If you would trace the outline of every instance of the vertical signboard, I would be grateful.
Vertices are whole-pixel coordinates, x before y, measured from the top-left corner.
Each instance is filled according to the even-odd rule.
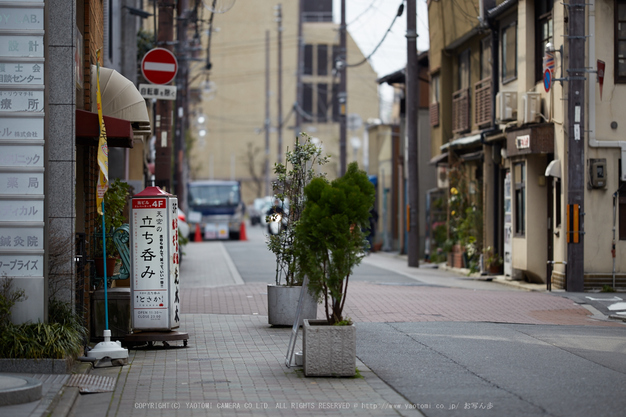
[[[507,277],[512,275],[512,214],[511,175],[510,171],[507,171],[504,183],[504,258],[504,273]]]
[[[0,276],[13,277],[15,287],[27,289],[28,295],[28,307],[19,312],[19,321],[30,321],[44,320],[45,314],[43,309],[45,292],[44,249],[44,133],[45,85],[44,0],[32,0],[27,2],[0,1]]]
[[[131,292],[132,326],[134,330],[147,330],[168,331],[178,327],[180,323],[178,254],[178,233],[177,214],[178,206],[176,197],[164,192],[157,187],[149,187],[132,198],[131,225]]]

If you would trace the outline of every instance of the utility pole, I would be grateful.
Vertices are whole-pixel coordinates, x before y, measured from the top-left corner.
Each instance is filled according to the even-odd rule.
[[[302,74],[304,54],[303,24],[302,14],[304,9],[304,0],[299,0],[298,11],[298,41],[297,63],[296,86],[296,99],[294,107],[296,120],[295,125],[295,137],[298,138],[302,130],[302,116],[300,111],[300,107],[302,104],[303,93],[302,78]]]
[[[155,185],[169,192],[172,191],[171,183],[172,171],[171,163],[172,151],[172,140],[171,136],[172,116],[172,102],[168,100],[157,100],[156,107],[156,121],[155,125],[156,145],[155,170]],[[175,6],[174,1],[162,0],[158,2],[159,15],[158,16],[158,24],[157,45],[171,51],[173,40],[173,18]]]
[[[340,109],[340,138],[339,142],[340,148],[340,176],[344,175],[346,171],[347,149],[346,151],[347,128],[347,45],[346,34],[347,30],[345,17],[346,13],[345,6],[345,0],[341,0],[341,12],[340,35],[340,56],[339,60],[340,64],[339,70],[340,74],[340,80],[338,98]]]
[[[407,0],[407,54],[406,87],[406,127],[408,146],[408,228],[408,266],[413,267],[419,267],[420,248],[419,233],[419,189],[418,150],[418,123],[419,87],[416,20],[416,0]]]
[[[566,287],[567,291],[582,292],[584,288],[584,232],[584,187],[585,183],[584,140],[585,78],[584,54],[585,48],[585,0],[571,0],[568,5],[569,13],[568,33],[569,59],[568,79],[569,85],[567,100],[568,106],[568,165],[568,193],[567,204],[569,222],[568,226],[567,247],[567,266]]]
[[[178,0],[177,7],[177,55],[179,64],[179,68],[176,77],[177,94],[176,99],[176,106],[179,116],[176,120],[174,143],[174,184],[173,189],[178,198],[179,205],[185,207],[185,201],[184,161],[184,148],[185,144],[184,137],[188,120],[187,115],[187,91],[188,73],[190,53],[188,50],[187,32],[189,19],[188,0]]]
[[[270,152],[269,148],[270,136],[270,63],[270,34],[269,30],[266,30],[266,35],[265,56],[266,60],[265,79],[265,121],[264,125],[265,135],[265,160],[264,164],[265,168],[265,195],[271,195],[269,164],[269,156]]]
[[[277,31],[278,45],[278,70],[277,93],[277,140],[278,144],[277,155],[277,162],[282,164],[282,149],[283,145],[282,140],[282,34],[283,30],[282,21],[282,4],[278,4],[276,7],[277,12],[276,13],[278,27]]]

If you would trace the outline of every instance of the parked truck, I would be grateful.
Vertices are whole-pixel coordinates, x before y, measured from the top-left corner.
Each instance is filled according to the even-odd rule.
[[[245,206],[241,199],[241,184],[237,181],[204,180],[206,181],[193,181],[188,183],[188,210],[187,219],[190,226],[190,234],[193,240],[197,240],[199,234],[202,240],[221,239],[231,239],[238,240],[240,236],[241,224],[244,220]]]

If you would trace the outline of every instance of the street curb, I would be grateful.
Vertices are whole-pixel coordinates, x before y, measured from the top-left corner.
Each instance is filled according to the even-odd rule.
[[[71,414],[71,411],[77,400],[79,393],[78,387],[69,387],[64,385],[55,396],[47,408],[43,415],[47,417],[65,417]],[[93,368],[91,363],[78,362],[73,366],[72,374],[88,374],[91,370]]]

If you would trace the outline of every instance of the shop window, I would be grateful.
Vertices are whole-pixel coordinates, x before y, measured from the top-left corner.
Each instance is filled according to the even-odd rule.
[[[517,76],[517,26],[515,22],[503,29],[502,40],[502,79],[503,83],[514,80]]]
[[[515,221],[514,228],[516,236],[525,236],[525,211],[526,195],[525,191],[526,175],[526,169],[525,162],[522,162],[514,164],[514,174],[515,188],[514,199],[515,215],[514,217]]]
[[[626,0],[615,0],[614,27],[614,34],[615,40],[614,44],[615,64],[615,83],[626,83]]]

